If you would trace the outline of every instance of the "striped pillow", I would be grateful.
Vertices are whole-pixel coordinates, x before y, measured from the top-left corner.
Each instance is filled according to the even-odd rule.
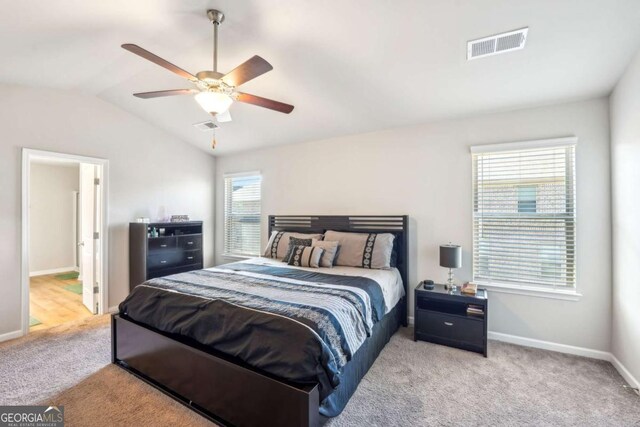
[[[285,262],[288,261],[284,257],[288,250],[290,237],[293,237],[307,239],[322,239],[322,234],[313,234],[277,231],[274,230],[270,236],[268,244],[263,253],[263,257],[281,259]]]
[[[288,265],[304,267],[318,268],[320,259],[324,251],[325,250],[319,247],[305,246],[294,246],[290,257],[288,261]]]
[[[307,239],[292,237],[290,237],[289,241],[289,245],[287,251],[282,259],[283,262],[288,262],[289,259],[293,250],[296,246],[312,246],[312,239]]]

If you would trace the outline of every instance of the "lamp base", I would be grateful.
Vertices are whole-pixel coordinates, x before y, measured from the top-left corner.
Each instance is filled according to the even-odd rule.
[[[457,286],[454,284],[453,279],[453,275],[452,268],[449,268],[449,271],[447,283],[445,285],[445,290],[449,291],[450,292],[454,292],[457,290]]]
[[[445,285],[445,290],[450,291],[448,292],[453,292],[457,291],[458,288],[457,285],[456,285],[452,283],[451,284],[447,283]]]

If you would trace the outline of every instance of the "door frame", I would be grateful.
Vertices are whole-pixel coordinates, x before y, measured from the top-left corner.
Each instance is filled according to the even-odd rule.
[[[108,312],[108,263],[109,259],[108,252],[108,209],[109,161],[105,159],[62,153],[22,148],[22,189],[21,226],[22,230],[21,263],[21,285],[22,289],[21,308],[21,327],[22,335],[27,335],[29,331],[29,236],[29,229],[30,217],[29,213],[30,197],[29,193],[31,162],[37,159],[53,159],[70,161],[76,163],[87,163],[96,165],[102,168],[101,196],[102,224],[100,232],[100,253],[102,268],[102,272],[99,282],[99,293],[98,297],[99,305],[97,314],[103,314]]]

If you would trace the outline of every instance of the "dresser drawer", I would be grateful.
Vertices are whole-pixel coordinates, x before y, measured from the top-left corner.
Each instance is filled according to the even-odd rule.
[[[177,238],[170,236],[168,237],[164,237],[150,238],[148,241],[148,248],[150,253],[154,253],[166,251],[175,250],[177,245]]]
[[[471,319],[466,319],[461,317],[430,311],[418,310],[416,326],[421,334],[429,335],[451,341],[459,342],[463,342],[468,345],[482,347],[484,340],[484,326],[482,321]]]
[[[202,262],[202,251],[200,250],[194,250],[192,251],[184,251],[183,253],[183,257],[182,264],[184,265],[188,265],[200,263]]]
[[[187,250],[194,250],[202,248],[202,235],[196,236],[177,236],[178,241],[177,243],[178,247]]]
[[[148,256],[147,263],[147,268],[151,270],[158,269],[162,269],[182,265],[184,260],[184,255],[182,252],[174,251],[167,251],[165,252],[156,254]]]
[[[147,280],[160,277],[164,277],[170,275],[177,274],[190,271],[198,269],[192,265],[182,266],[166,268],[153,270],[149,271],[149,276],[148,274]]]

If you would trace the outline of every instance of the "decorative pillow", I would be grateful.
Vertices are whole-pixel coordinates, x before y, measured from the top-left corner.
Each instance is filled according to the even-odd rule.
[[[294,247],[297,246],[312,246],[312,240],[314,239],[305,239],[294,237],[290,237],[289,241],[289,245],[285,254],[282,260],[284,262],[288,262]]]
[[[292,249],[292,254],[288,261],[288,265],[303,267],[307,267],[318,268],[320,259],[324,251],[321,247],[305,246],[294,246]]]
[[[273,231],[270,237],[268,244],[263,253],[263,257],[282,259],[288,250],[290,236],[291,237],[310,239],[322,239],[322,234],[310,234],[279,231]]]
[[[335,265],[348,266],[376,269],[387,269],[391,267],[391,257],[393,249],[393,243],[395,236],[390,233],[358,233],[327,231],[324,236],[326,241],[336,241],[340,244],[340,249],[336,256]]]
[[[320,259],[320,266],[332,268],[339,246],[339,242],[335,241],[328,241],[313,239],[311,246],[314,247],[320,247],[324,250]]]

